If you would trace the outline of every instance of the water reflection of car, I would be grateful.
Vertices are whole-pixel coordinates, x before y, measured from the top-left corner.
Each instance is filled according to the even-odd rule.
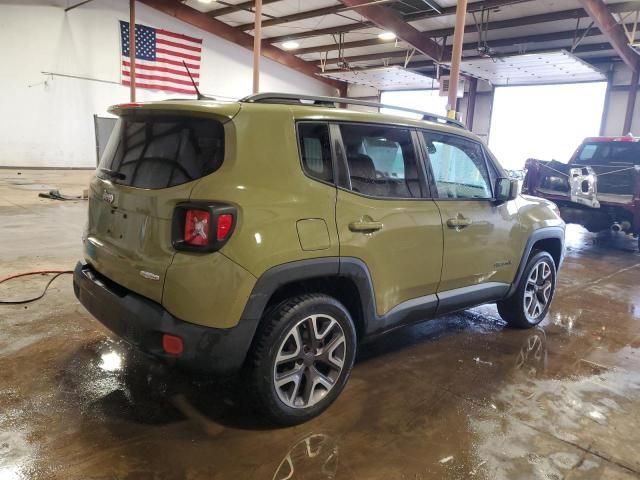
[[[535,377],[545,371],[547,366],[547,343],[545,331],[541,328],[536,328],[533,332],[528,335],[522,345],[515,362],[515,370],[522,372],[531,377]]]
[[[530,159],[526,163],[526,174],[522,192],[554,201],[560,209],[561,215],[565,222],[580,224],[593,233],[609,229],[615,232],[623,232],[638,237],[640,233],[640,156],[640,137],[627,136],[623,137],[594,137],[586,138],[576,151],[568,163]],[[640,237],[638,243],[640,249]]]
[[[273,480],[287,480],[297,478],[324,480],[329,480],[335,478],[338,465],[338,446],[335,440],[329,435],[319,433],[309,435],[293,445],[278,466],[273,476]]]

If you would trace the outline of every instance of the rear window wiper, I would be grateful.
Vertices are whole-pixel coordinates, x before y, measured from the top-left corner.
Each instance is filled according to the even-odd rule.
[[[120,172],[105,168],[101,168],[98,170],[102,173],[104,173],[108,176],[112,178],[122,180],[126,179],[126,175]]]

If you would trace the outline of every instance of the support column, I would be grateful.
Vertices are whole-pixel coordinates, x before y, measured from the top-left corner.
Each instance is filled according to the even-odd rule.
[[[456,105],[460,73],[460,65],[461,61],[464,36],[466,11],[467,9],[467,0],[458,0],[456,11],[456,21],[455,25],[453,47],[451,60],[450,79],[448,105],[448,118],[456,118]]]
[[[130,101],[135,103],[136,99],[136,43],[135,20],[135,0],[130,0],[130,8],[129,31],[129,42],[130,64]]]
[[[477,87],[478,79],[475,77],[469,77],[469,93],[467,102],[466,127],[471,131],[473,131],[474,116],[475,112],[476,101]]]
[[[637,95],[638,85],[640,77],[640,71],[636,69],[633,73],[629,89],[626,113],[625,118],[622,135],[626,135],[632,132],[631,130]]]
[[[613,83],[614,73],[614,68],[613,64],[611,64],[607,73],[607,85],[601,120],[599,135],[601,136],[605,136],[606,126],[607,126],[608,116],[610,105],[611,92]]]
[[[260,63],[262,34],[261,30],[262,26],[262,0],[256,0],[254,9],[255,13],[254,34],[253,63],[253,93],[255,94],[259,93],[260,67]]]
[[[343,98],[347,98],[348,96],[348,87],[349,85],[350,84],[346,83],[338,89],[339,93],[338,92],[339,97]],[[345,109],[347,108],[347,104],[341,103],[340,102],[339,107],[340,108]]]

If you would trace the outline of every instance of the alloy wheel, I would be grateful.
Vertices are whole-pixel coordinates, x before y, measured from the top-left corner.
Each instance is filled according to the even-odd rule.
[[[335,318],[326,314],[316,314],[305,317],[288,330],[278,350],[273,370],[273,383],[279,398],[286,405],[293,408],[308,408],[318,403],[331,391],[342,373],[346,356],[346,340],[343,328]]]
[[[527,280],[524,295],[524,309],[527,319],[531,322],[535,322],[544,311],[550,302],[553,289],[553,280],[551,267],[546,261],[540,260],[532,269]]]

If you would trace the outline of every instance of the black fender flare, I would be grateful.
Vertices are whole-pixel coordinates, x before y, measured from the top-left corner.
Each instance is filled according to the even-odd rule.
[[[534,245],[541,240],[556,239],[560,241],[561,247],[560,261],[557,266],[559,269],[564,257],[565,244],[564,240],[565,234],[565,229],[560,226],[551,226],[549,227],[543,227],[532,232],[527,241],[513,282],[505,297],[507,298],[514,294],[517,289]]]
[[[382,316],[377,315],[373,281],[367,265],[360,259],[353,257],[324,257],[291,262],[271,268],[259,277],[247,302],[239,324],[251,331],[251,342],[271,296],[281,287],[288,284],[318,278],[348,279],[354,284],[359,294],[362,324],[360,325],[363,336],[379,333],[421,319],[431,317],[435,314],[438,304],[438,296],[434,294],[404,302]],[[247,350],[250,346],[250,341],[246,346]]]
[[[247,301],[239,322],[236,328],[241,327],[247,338],[246,344],[237,346],[248,352],[266,307],[273,294],[280,288],[288,284],[320,278],[346,278],[352,280],[359,293],[362,312],[364,334],[369,331],[369,320],[375,317],[376,307],[372,280],[368,269],[363,261],[355,258],[335,257],[323,257],[319,258],[294,261],[273,267],[264,272],[258,279]]]

